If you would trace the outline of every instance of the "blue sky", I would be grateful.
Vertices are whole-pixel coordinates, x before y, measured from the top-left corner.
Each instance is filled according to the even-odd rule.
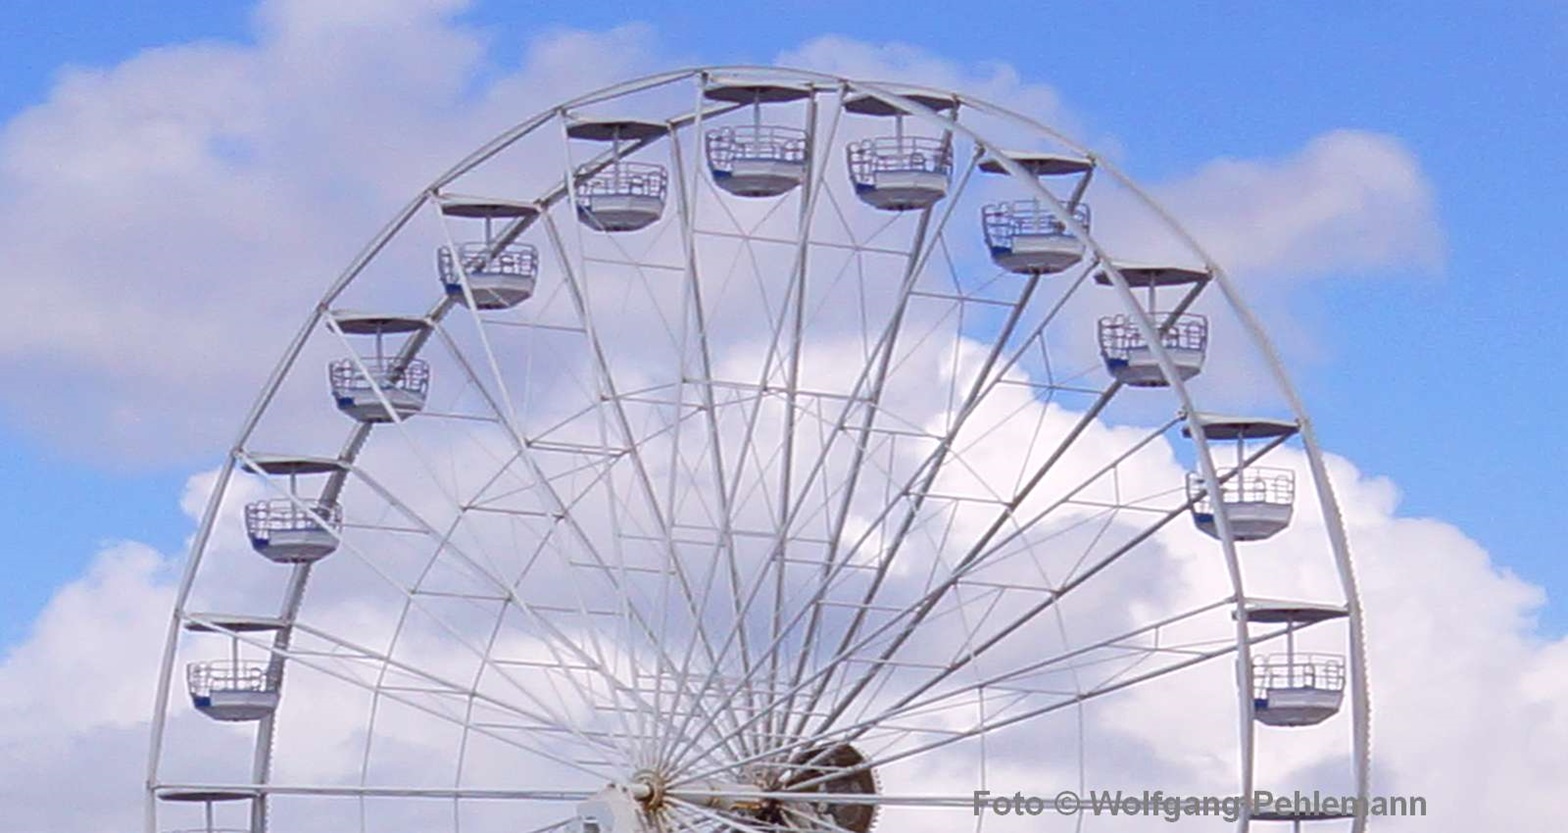
[[[1279,157],[1327,130],[1356,128],[1394,135],[1412,151],[1432,183],[1449,251],[1442,273],[1328,278],[1298,285],[1288,300],[1294,315],[1307,322],[1315,350],[1291,362],[1327,444],[1369,472],[1391,477],[1404,492],[1404,514],[1442,517],[1480,541],[1498,562],[1545,588],[1555,601],[1542,614],[1550,632],[1568,631],[1568,566],[1561,540],[1568,452],[1559,419],[1568,403],[1559,378],[1563,351],[1549,335],[1568,298],[1555,265],[1568,177],[1568,127],[1562,78],[1568,77],[1568,7],[1560,2],[1317,4],[1103,2],[1072,5],[1004,2],[960,8],[948,3],[800,0],[785,15],[760,5],[722,8],[685,3],[481,4],[463,17],[490,32],[497,66],[514,64],[532,37],[560,28],[606,29],[632,20],[649,22],[665,52],[694,63],[764,62],[818,34],[837,33],[872,42],[900,41],[961,62],[1000,61],[1057,90],[1094,138],[1116,137],[1132,175],[1152,181],[1183,174],[1217,157]],[[10,579],[0,590],[0,645],[17,639],[57,586],[78,574],[101,541],[129,538],[175,552],[190,528],[176,505],[187,474],[219,458],[221,447],[184,459],[99,463],[44,439],[13,413],[0,413],[0,492],[9,508]],[[168,0],[120,5],[110,14],[100,2],[11,0],[0,44],[0,123],[45,101],[64,66],[109,67],[151,47],[205,39],[245,43],[253,38],[249,6]]]

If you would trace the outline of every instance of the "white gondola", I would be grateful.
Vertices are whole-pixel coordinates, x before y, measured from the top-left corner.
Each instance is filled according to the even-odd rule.
[[[626,232],[640,230],[659,220],[664,209],[667,193],[667,172],[663,167],[655,164],[618,161],[597,169],[583,169],[577,182],[576,193],[579,220],[594,230],[608,232]]]
[[[661,123],[630,120],[576,121],[566,128],[570,138],[613,143],[610,159],[581,165],[575,175],[574,196],[580,221],[594,230],[608,232],[631,232],[650,226],[662,217],[667,198],[668,174],[663,165],[625,161],[623,142],[642,143],[667,133],[668,126]]]
[[[336,328],[346,335],[375,335],[375,355],[336,360],[329,365],[329,377],[334,398],[340,411],[360,422],[383,423],[406,419],[422,411],[425,407],[430,378],[429,367],[425,361],[410,356],[386,354],[384,338],[388,335],[422,335],[430,326],[424,318],[334,312],[333,319]]]
[[[1201,284],[1209,279],[1206,271],[1173,266],[1121,264],[1113,264],[1130,289],[1147,289],[1146,310],[1154,327],[1162,332],[1162,343],[1181,380],[1191,379],[1201,372],[1207,353],[1209,329],[1207,317],[1198,314],[1161,312],[1157,305],[1157,288]],[[1135,387],[1161,387],[1169,384],[1164,372],[1137,322],[1129,314],[1102,317],[1098,323],[1098,338],[1102,360],[1109,373],[1124,384]],[[1093,276],[1097,284],[1108,286],[1113,284],[1111,277],[1103,268]]]
[[[1286,652],[1281,655],[1255,656],[1252,663],[1253,709],[1255,719],[1266,726],[1295,727],[1317,725],[1341,710],[1346,680],[1345,659],[1338,654],[1302,653],[1296,650],[1296,631],[1301,627],[1349,616],[1345,606],[1270,600],[1253,600],[1246,605],[1248,625],[1285,625]]]
[[[946,195],[952,168],[951,145],[946,139],[903,136],[873,138],[851,143],[847,149],[849,170],[856,194],[867,204],[882,210],[898,211],[924,209],[936,203]]]
[[[872,116],[892,116],[895,120],[895,134],[852,142],[846,148],[849,173],[856,194],[865,203],[881,210],[902,211],[928,208],[946,196],[952,172],[952,142],[949,136],[935,137],[906,135],[904,129],[905,109],[869,94],[850,98],[843,106],[847,111]],[[939,112],[955,107],[955,100],[922,93],[905,93],[902,97],[930,110]]]
[[[275,712],[281,699],[278,681],[265,662],[220,660],[190,663],[187,667],[188,688],[195,709],[217,721],[242,722],[259,720]]]
[[[1187,479],[1187,491],[1195,524],[1203,532],[1217,538],[1221,537],[1216,511],[1224,512],[1233,540],[1240,542],[1257,541],[1269,538],[1288,527],[1293,515],[1295,483],[1293,470],[1253,466],[1246,462],[1245,444],[1247,440],[1279,439],[1293,435],[1299,428],[1294,422],[1281,420],[1200,415],[1199,421],[1206,438],[1212,441],[1235,441],[1237,450],[1236,466],[1218,471],[1221,508],[1214,505],[1206,481],[1201,472],[1189,472]]]
[[[1255,657],[1252,671],[1254,690],[1254,716],[1260,723],[1280,727],[1296,727],[1317,725],[1337,713],[1342,705],[1346,677],[1344,659],[1336,654],[1294,653]]]
[[[342,511],[335,501],[301,496],[298,487],[299,476],[337,474],[343,470],[340,461],[327,459],[277,456],[258,456],[250,459],[243,468],[251,472],[288,478],[288,497],[259,500],[247,504],[245,511],[246,530],[253,549],[270,560],[280,563],[312,563],[336,551],[342,524]]]
[[[483,241],[466,242],[454,247],[442,246],[437,251],[437,270],[446,294],[459,304],[468,306],[471,293],[474,306],[480,310],[495,310],[511,308],[532,297],[535,290],[538,270],[538,251],[533,245],[511,242],[540,213],[534,205],[509,201],[463,197],[442,197],[440,205],[444,216],[485,220]],[[501,219],[512,224],[504,240],[497,239],[493,223]]]
[[[982,207],[982,221],[984,236],[993,260],[999,267],[1018,274],[1049,274],[1064,271],[1080,261],[1085,253],[1085,245],[1044,202],[1030,199],[992,204]],[[1089,206],[1080,204],[1072,209],[1073,220],[1086,230],[1090,222]]]
[[[762,105],[790,102],[811,97],[811,89],[802,86],[720,81],[709,85],[704,92],[706,98],[730,103],[751,105],[752,121],[750,125],[723,126],[708,130],[704,138],[708,165],[715,184],[727,192],[744,197],[775,197],[791,191],[804,181],[808,173],[808,136],[804,129],[762,123]]]
[[[278,620],[254,617],[206,614],[186,614],[185,629],[194,632],[228,633],[231,638],[230,657],[224,660],[193,662],[187,665],[188,692],[196,709],[214,720],[226,722],[242,722],[259,720],[275,712],[280,700],[280,669],[267,662],[248,661],[241,658],[239,634],[279,630],[283,626]]]
[[[538,253],[536,247],[526,244],[495,245],[484,241],[460,244],[455,255],[451,247],[441,247],[438,251],[438,271],[447,295],[460,304],[468,306],[469,291],[473,297],[475,307],[480,310],[495,310],[511,308],[533,296],[536,286],[538,267]],[[465,293],[464,280],[469,288]]]
[[[1221,498],[1233,539],[1242,542],[1265,540],[1288,527],[1293,516],[1294,474],[1290,470],[1250,466],[1238,471],[1231,469],[1220,470],[1221,484]],[[1193,500],[1192,514],[1197,528],[1211,536],[1220,537],[1214,509],[1200,472],[1189,472],[1187,485],[1189,498]]]
[[[807,173],[806,132],[800,129],[782,126],[758,125],[728,126],[709,130],[705,137],[706,155],[715,184],[729,193],[745,197],[775,197],[791,191],[803,182]]]
[[[1135,387],[1157,387],[1169,385],[1166,376],[1138,322],[1128,315],[1120,314],[1100,318],[1098,322],[1098,338],[1102,359],[1109,373],[1124,384]],[[1205,316],[1185,313],[1173,317],[1168,313],[1155,311],[1149,314],[1151,325],[1161,333],[1160,341],[1176,370],[1178,377],[1183,381],[1193,378],[1201,371],[1207,350],[1208,324]]]
[[[1068,228],[1048,202],[1035,196],[1027,199],[992,204],[982,207],[982,228],[992,259],[999,267],[1018,274],[1049,274],[1064,271],[1082,260],[1086,246]],[[1091,160],[1078,157],[1029,151],[1007,151],[987,157],[979,166],[984,173],[1012,176],[1016,170],[1036,179],[1077,175],[1079,180],[1069,196],[1060,201],[1078,225],[1087,230],[1090,222],[1089,208],[1081,200],[1094,166]]]
[[[333,362],[330,367],[332,391],[340,411],[361,422],[382,423],[406,419],[424,410],[428,390],[429,372],[427,363],[419,359],[363,357],[359,359],[344,359]]]
[[[277,563],[308,563],[318,561],[336,550],[342,519],[341,507],[329,501],[302,502],[297,499],[279,498],[252,502],[246,505],[246,529],[254,550]]]

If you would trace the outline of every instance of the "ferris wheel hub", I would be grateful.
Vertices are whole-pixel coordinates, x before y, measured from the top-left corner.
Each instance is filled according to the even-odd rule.
[[[628,794],[642,803],[648,809],[657,810],[663,803],[665,797],[666,781],[662,775],[652,770],[641,770],[634,774],[627,788]]]

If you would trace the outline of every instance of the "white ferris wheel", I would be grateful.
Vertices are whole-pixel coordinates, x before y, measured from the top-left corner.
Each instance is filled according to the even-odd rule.
[[[974,811],[976,790],[1053,797],[1061,789],[1162,787],[1229,794],[1320,788],[1368,796],[1369,712],[1358,600],[1342,523],[1310,425],[1264,334],[1218,265],[1148,196],[1103,158],[1026,115],[962,94],[774,68],[684,70],[627,82],[541,112],[484,145],[418,194],[329,286],[260,393],[218,478],[178,592],[155,706],[146,830],[849,833],[995,828],[1017,822]],[[1355,813],[1260,808],[1227,825],[1362,830]],[[1154,828],[1165,819],[1067,815],[1049,801],[1029,825],[1061,830]]]

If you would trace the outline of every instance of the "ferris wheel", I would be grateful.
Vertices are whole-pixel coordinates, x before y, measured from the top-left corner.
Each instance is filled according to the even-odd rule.
[[[627,82],[550,108],[490,141],[419,193],[330,285],[260,393],[217,480],[175,602],[153,721],[146,813],[147,830],[847,833],[1007,826],[981,795],[1028,795],[1031,827],[1111,830],[1165,825],[1165,818],[1072,812],[1060,791],[1158,787],[1239,796],[1310,788],[1368,796],[1369,710],[1359,603],[1344,529],[1312,427],[1263,332],[1223,272],[1157,204],[1105,159],[1026,115],[959,93],[766,67],[684,70]],[[1227,823],[1362,830],[1354,811],[1247,806]]]

